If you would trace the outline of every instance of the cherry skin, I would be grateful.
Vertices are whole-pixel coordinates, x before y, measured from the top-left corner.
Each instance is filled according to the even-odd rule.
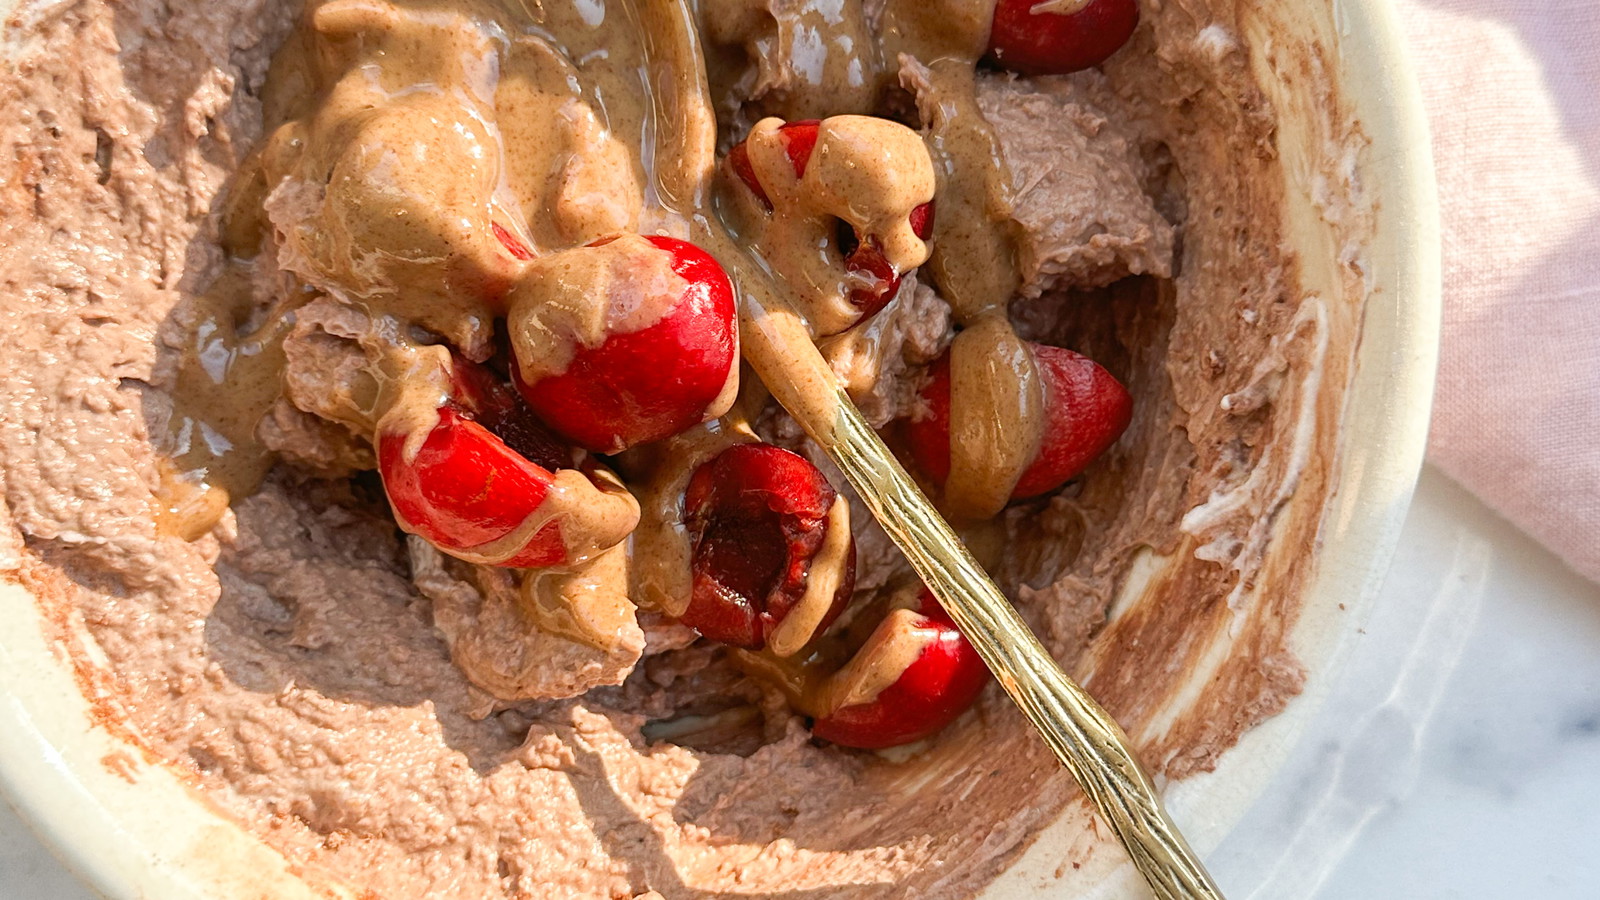
[[[1097,363],[1070,350],[1030,342],[1045,388],[1045,421],[1039,453],[1021,475],[1011,495],[1013,499],[1024,499],[1050,492],[1076,476],[1118,439],[1131,421],[1132,399],[1125,387]],[[948,352],[932,365],[929,382],[920,393],[930,413],[928,417],[908,422],[907,435],[915,461],[923,473],[942,487],[950,473],[950,365]]]
[[[704,420],[712,404],[721,396],[738,362],[736,310],[732,286],[724,270],[707,252],[688,242],[664,236],[646,236],[648,243],[671,254],[671,269],[684,280],[682,294],[672,302],[667,313],[651,325],[635,332],[610,334],[598,347],[580,347],[566,371],[528,383],[516,378],[518,388],[534,412],[557,433],[583,448],[610,455],[634,445],[672,436]],[[589,246],[603,245],[607,238]]]
[[[1139,21],[1139,0],[1089,0],[1080,10],[1066,13],[1036,9],[1040,0],[999,0],[995,9],[990,39],[990,57],[1002,68],[1025,75],[1066,74],[1100,65],[1128,41]]]
[[[931,736],[951,723],[975,702],[990,679],[988,671],[980,656],[925,587],[918,604],[918,629],[931,632],[929,644],[894,681],[869,702],[841,707],[815,721],[812,729],[814,736],[845,746],[873,750],[905,744]],[[870,646],[884,628],[882,624],[866,644]]]
[[[797,178],[803,177],[819,137],[821,120],[812,119],[795,121],[787,123],[780,128],[780,133],[784,136],[786,153],[790,160]]]
[[[910,215],[910,223],[914,233],[925,241],[932,239],[935,202],[931,200],[914,208]]]
[[[472,556],[485,546],[506,538],[536,515],[555,480],[554,470],[579,466],[578,455],[543,429],[509,386],[497,382],[487,369],[459,360],[454,363],[451,399],[437,411],[438,418],[413,456],[407,453],[409,433],[379,431],[376,442],[379,469],[388,498],[402,527],[450,554]],[[574,563],[563,539],[563,520],[557,516],[536,530],[513,554],[495,564],[509,567],[537,568]],[[614,543],[625,538],[632,525],[625,523],[627,528],[602,538]]]
[[[406,434],[382,434],[378,443],[378,464],[390,502],[403,526],[446,552],[466,552],[504,537],[526,522],[543,502],[554,477],[550,471],[516,454],[486,428],[449,406],[439,410],[439,423],[432,429],[414,459],[405,459]],[[518,567],[546,567],[567,561],[558,523],[553,521],[534,534],[525,547],[503,565]]]
[[[828,514],[838,495],[819,470],[803,457],[773,445],[752,443],[732,446],[695,471],[685,491],[685,524],[693,547],[691,600],[680,620],[711,640],[750,650],[762,649],[775,629],[804,595],[813,563],[827,536]],[[842,611],[854,588],[855,553],[852,539],[839,585],[816,631],[823,631]]]
[[[791,162],[796,178],[803,177],[819,136],[820,119],[792,121],[781,126],[778,131],[784,137],[784,148]],[[772,204],[764,187],[760,182],[750,161],[747,145],[742,142],[729,152],[728,161],[735,174],[753,193],[767,210],[772,210]]]
[[[871,317],[883,309],[894,297],[899,290],[901,276],[888,261],[875,237],[869,236],[864,242],[854,227],[840,219],[837,239],[840,252],[848,269],[871,276],[872,282],[853,288],[849,295],[850,302],[861,311],[863,320]],[[930,201],[914,208],[909,217],[913,232],[925,241],[932,237],[934,202]]]
[[[457,359],[452,370],[452,400],[438,410],[438,419],[413,458],[404,451],[409,435],[402,432],[380,433],[376,442],[379,467],[390,502],[403,527],[447,551],[466,551],[497,540],[517,529],[541,505],[554,479],[552,469],[573,465],[569,451],[564,458],[559,444],[538,433],[536,423],[516,423],[517,397],[496,383],[486,369]],[[532,536],[527,545],[505,565],[529,567],[553,565],[565,561],[559,522],[552,521]],[[524,448],[540,457],[537,462],[513,449],[485,423],[505,425],[516,431]]]
[[[772,208],[770,199],[756,175],[749,156],[747,145],[742,142],[730,150],[727,159],[732,170],[742,183],[753,193],[763,206],[770,212]]]
[[[534,258],[533,252],[519,239],[511,233],[508,229],[498,222],[493,222],[490,227],[494,235],[511,255],[516,260],[527,261]]]

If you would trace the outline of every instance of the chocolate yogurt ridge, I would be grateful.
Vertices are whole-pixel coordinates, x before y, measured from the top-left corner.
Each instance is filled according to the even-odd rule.
[[[1299,289],[1298,263],[1284,247],[1276,117],[1255,79],[1233,0],[1149,5],[1130,44],[1098,70],[1027,79],[980,67],[991,8],[980,3],[846,2],[834,22],[798,5],[708,0],[695,9],[663,0],[529,5],[478,0],[346,0],[186,4],[25,4],[4,26],[17,51],[0,75],[1,134],[15,162],[0,173],[0,380],[0,461],[7,573],[38,596],[104,722],[282,852],[307,879],[379,897],[971,897],[1023,851],[1077,790],[998,691],[912,755],[880,756],[822,744],[773,689],[663,613],[675,589],[650,564],[680,551],[643,526],[631,544],[532,585],[507,570],[462,562],[399,530],[374,476],[373,409],[451,351],[478,362],[496,354],[495,311],[474,304],[515,273],[498,228],[529,253],[556,253],[620,231],[696,239],[750,286],[746,245],[778,252],[749,198],[708,180],[718,157],[771,117],[892,116],[929,135],[937,187],[932,258],[862,327],[818,330],[822,350],[875,426],[914,414],[931,361],[1036,341],[1074,348],[1107,366],[1135,397],[1129,432],[1079,480],[1043,498],[1006,505],[1005,472],[1032,428],[1027,415],[991,422],[993,453],[954,460],[946,501],[973,521],[962,534],[1058,659],[1127,724],[1150,768],[1170,779],[1208,770],[1246,729],[1279,711],[1304,678],[1287,642],[1306,569],[1264,572],[1268,544],[1312,545],[1317,521],[1279,515],[1292,495],[1329,495],[1335,434],[1318,391],[1342,390],[1353,345],[1332,344],[1324,301]],[[424,202],[381,220],[336,219],[333,141],[353,132],[372,169]],[[906,590],[909,570],[855,502],[857,596]],[[1151,724],[1213,633],[1235,634],[1199,714]],[[362,259],[359,249],[418,213],[459,228],[445,254],[419,242],[410,258]],[[741,405],[758,435],[827,463],[746,373]],[[848,320],[853,276],[836,266],[820,301],[774,276],[772,286],[817,322]],[[955,397],[1030,391],[1027,374],[956,383]],[[1111,605],[1155,559],[1166,564],[1144,603]],[[1276,597],[1240,617],[1239,599],[1270,574]],[[367,72],[366,96],[327,93],[350,70]],[[665,490],[650,489],[631,511],[648,521]],[[591,479],[593,504],[633,502]],[[668,449],[684,459],[706,451],[691,435]]]

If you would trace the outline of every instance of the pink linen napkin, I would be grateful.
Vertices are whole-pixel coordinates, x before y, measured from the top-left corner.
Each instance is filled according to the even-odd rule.
[[[1600,0],[1397,0],[1432,127],[1443,219],[1445,288],[1441,362],[1428,456],[1439,467],[1589,578],[1600,581]]]

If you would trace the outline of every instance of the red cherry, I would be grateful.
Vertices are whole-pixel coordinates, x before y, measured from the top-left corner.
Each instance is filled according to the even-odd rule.
[[[1011,495],[1013,499],[1031,498],[1055,489],[1077,475],[1117,440],[1131,421],[1132,401],[1125,387],[1096,362],[1067,349],[1030,343],[1045,386],[1045,421],[1039,454],[1023,473]],[[930,380],[921,393],[931,415],[908,423],[907,434],[915,461],[924,474],[942,486],[950,472],[950,365],[948,352],[931,366]]]
[[[783,124],[777,131],[783,136],[785,149],[793,167],[796,178],[802,178],[819,136],[820,120],[804,120]],[[757,176],[749,156],[747,142],[742,142],[730,150],[727,159],[732,171],[754,194],[769,212],[773,207],[770,198]]]
[[[773,209],[771,201],[756,175],[750,159],[747,144],[742,142],[730,150],[727,159],[731,169],[734,173],[753,193],[767,210]]]
[[[872,317],[891,301],[899,289],[901,277],[884,255],[876,237],[870,236],[863,242],[853,226],[841,219],[837,223],[836,240],[847,269],[867,275],[873,280],[867,284],[858,286],[850,290],[849,299],[862,313],[861,321]],[[923,240],[931,239],[934,208],[933,200],[913,208],[909,218],[913,233]]]
[[[909,216],[910,224],[914,234],[925,241],[930,240],[932,236],[935,201],[929,201],[914,208]]]
[[[848,300],[862,313],[859,322],[873,316],[891,301],[900,287],[901,275],[884,255],[878,236],[868,235],[864,240],[854,226],[843,219],[836,219],[834,240],[846,269],[864,276],[863,282],[849,289]],[[797,178],[803,177],[820,135],[821,120],[803,120],[783,124],[777,129]],[[774,205],[755,172],[749,156],[747,143],[743,142],[728,152],[728,164],[735,175],[749,188],[769,212]],[[914,234],[925,241],[931,239],[934,210],[933,200],[913,208],[908,217]]]
[[[1130,424],[1133,405],[1131,396],[1123,385],[1103,367],[1088,358],[1067,349],[1035,344],[1032,349],[1050,392],[1047,401],[1048,417],[1039,455],[1019,480],[1012,494],[1018,498],[1034,497],[1053,490],[1080,473],[1115,442]]]
[[[818,139],[821,119],[790,121],[777,129],[784,139],[786,153],[790,159],[797,179],[803,177]]]
[[[875,236],[862,241],[853,226],[841,219],[837,223],[836,239],[846,267],[852,271],[864,274],[872,281],[852,288],[848,296],[851,303],[862,311],[862,321],[876,314],[893,298],[900,285],[900,276],[884,255]]]
[[[455,359],[452,369],[451,396],[414,456],[406,455],[407,432],[380,432],[376,441],[379,468],[389,500],[402,526],[447,552],[471,555],[514,532],[536,514],[555,478],[553,470],[577,466],[577,455],[542,428],[515,393],[483,367]],[[497,564],[514,567],[544,567],[572,562],[562,536],[562,521],[557,517],[538,529],[515,554]],[[626,537],[626,530],[613,536],[612,544]]]
[[[550,471],[516,454],[483,426],[449,407],[439,409],[439,419],[413,460],[405,458],[406,435],[402,433],[380,435],[377,458],[389,500],[403,526],[447,552],[467,552],[505,537],[527,521],[542,503],[554,478]],[[558,522],[552,521],[534,534],[525,547],[503,565],[518,567],[546,567],[567,561]]]
[[[805,458],[770,444],[751,443],[732,446],[695,471],[685,493],[685,523],[693,548],[693,584],[691,600],[680,620],[714,641],[753,650],[764,648],[771,634],[805,593],[813,561],[823,544],[829,527],[828,514],[838,495],[819,470]],[[842,611],[854,587],[855,553],[852,541],[842,579],[817,630],[822,631]]]
[[[1002,68],[1025,75],[1065,74],[1099,65],[1125,44],[1132,34],[1139,20],[1139,0],[1090,0],[1077,12],[1065,13],[1035,9],[1042,5],[1038,0],[999,0],[995,9],[990,40],[990,55]]]
[[[708,408],[721,394],[738,359],[736,313],[732,286],[724,270],[710,255],[693,244],[669,237],[647,236],[648,242],[672,255],[671,267],[687,284],[662,319],[639,331],[611,335],[596,348],[580,348],[566,370],[528,385],[517,378],[518,388],[536,414],[556,432],[582,447],[601,453],[616,453],[632,445],[666,438],[705,420]]]
[[[932,632],[930,642],[901,675],[870,702],[842,707],[816,720],[812,729],[815,736],[841,745],[865,749],[879,749],[905,744],[928,737],[950,724],[976,701],[990,677],[983,660],[925,587],[917,608],[921,616],[917,629]],[[870,649],[874,641],[888,637],[885,624],[880,624],[863,648]]]
[[[527,261],[534,258],[532,251],[507,229],[498,222],[493,222],[491,226],[493,234],[515,259]]]

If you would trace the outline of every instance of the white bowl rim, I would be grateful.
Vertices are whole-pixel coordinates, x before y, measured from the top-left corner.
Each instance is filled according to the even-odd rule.
[[[1364,410],[1365,441],[1351,442],[1360,452],[1349,453],[1342,435],[1338,486],[1324,519],[1337,518],[1332,535],[1325,534],[1315,572],[1304,596],[1303,609],[1338,609],[1339,621],[1310,639],[1309,655],[1320,660],[1301,693],[1281,712],[1242,735],[1237,745],[1222,755],[1215,770],[1171,783],[1164,792],[1169,811],[1202,856],[1217,846],[1266,788],[1332,690],[1369,617],[1395,552],[1425,454],[1436,375],[1442,314],[1442,241],[1437,188],[1428,119],[1398,14],[1389,0],[1333,0],[1330,4],[1342,54],[1361,60],[1359,66],[1346,66],[1340,87],[1371,143],[1363,172],[1368,191],[1381,197],[1373,246],[1390,243],[1386,302],[1368,302],[1363,317],[1358,370],[1350,391],[1383,397],[1379,408]],[[1065,815],[1039,835],[1028,851],[981,894],[979,900],[1020,900],[1041,895],[1039,886],[1056,882],[1071,829],[1082,829],[1082,819]],[[1080,896],[1084,900],[1149,896],[1130,863],[1121,862]],[[1296,638],[1303,640],[1306,629],[1296,626]],[[1383,328],[1372,327],[1381,316]]]

